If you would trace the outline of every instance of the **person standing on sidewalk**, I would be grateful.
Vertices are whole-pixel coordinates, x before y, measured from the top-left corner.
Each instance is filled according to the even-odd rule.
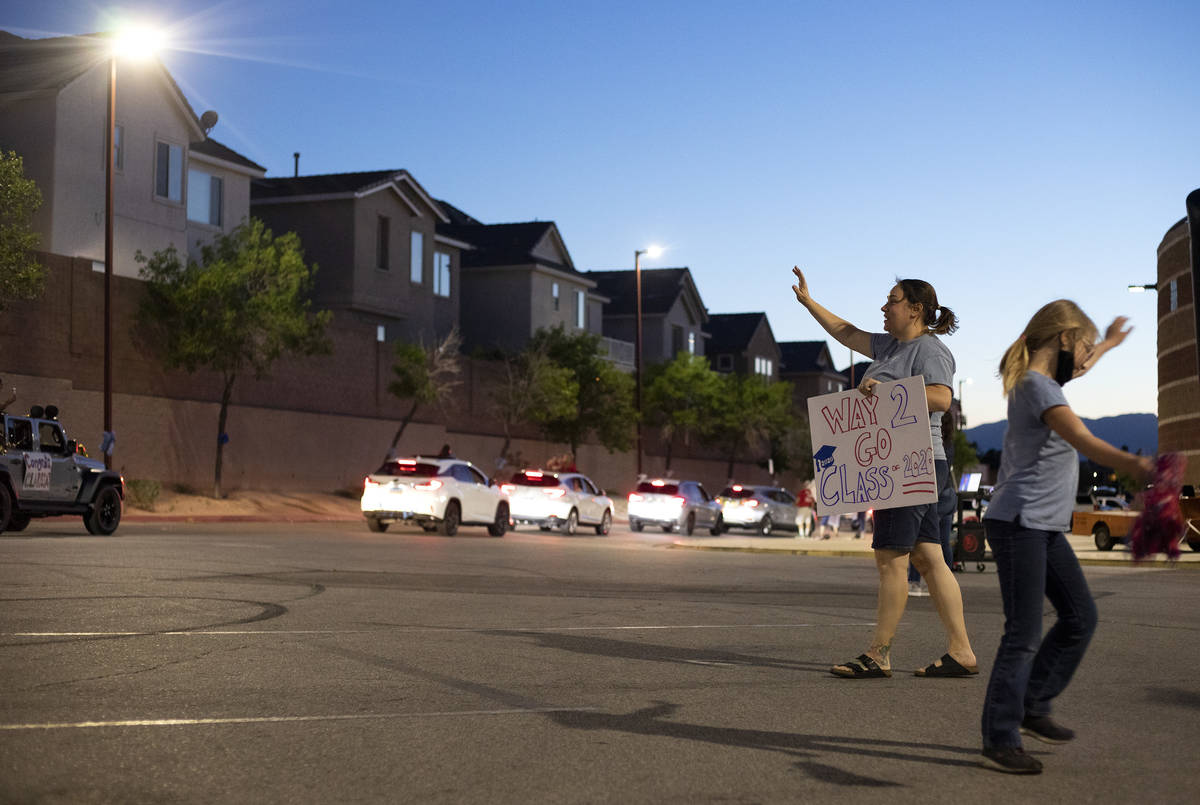
[[[880,579],[876,625],[869,649],[853,660],[831,667],[831,673],[847,679],[891,677],[891,645],[908,599],[907,571],[910,560],[926,579],[931,597],[947,635],[949,649],[940,659],[914,672],[927,677],[971,676],[977,674],[976,658],[967,636],[960,587],[943,557],[937,504],[927,504],[876,510],[872,546]],[[865,396],[873,395],[876,384],[917,375],[924,378],[938,486],[943,487],[949,472],[939,428],[943,412],[950,408],[955,364],[952,354],[937,337],[957,330],[957,319],[952,311],[939,305],[932,285],[919,279],[897,280],[881,309],[884,315],[884,333],[868,333],[833,314],[813,300],[804,275],[797,266],[793,271],[797,282],[792,288],[798,301],[837,342],[873,360],[857,389]]]
[[[1059,299],[1040,308],[1000,361],[1000,375],[1008,403],[1008,417],[998,481],[983,523],[997,568],[1005,616],[1004,632],[988,684],[981,722],[984,766],[1001,772],[1035,774],[1042,770],[1042,763],[1023,751],[1021,734],[1055,745],[1074,739],[1074,732],[1051,719],[1051,702],[1064,690],[1083,657],[1097,623],[1097,611],[1076,556],[1064,533],[1070,530],[1078,479],[1078,451],[1099,464],[1143,478],[1151,476],[1153,465],[1150,459],[1131,455],[1094,436],[1068,405],[1061,386],[1089,370],[1102,354],[1123,342],[1128,334],[1125,317],[1115,319],[1097,345],[1098,328],[1075,303]],[[1053,604],[1058,619],[1042,639],[1043,598]]]

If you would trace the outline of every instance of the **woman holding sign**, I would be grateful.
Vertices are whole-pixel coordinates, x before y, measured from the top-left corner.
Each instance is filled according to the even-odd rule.
[[[1070,300],[1057,300],[1042,307],[1001,359],[1000,374],[1008,402],[1008,420],[998,481],[984,523],[997,567],[1006,622],[987,690],[982,718],[983,766],[1002,772],[1034,774],[1041,772],[1042,763],[1022,751],[1022,733],[1046,743],[1061,744],[1073,739],[1074,732],[1051,719],[1051,702],[1064,690],[1081,661],[1097,624],[1097,610],[1077,559],[1064,533],[1070,530],[1079,466],[1077,450],[1096,462],[1144,479],[1154,471],[1150,458],[1131,455],[1094,436],[1068,405],[1061,385],[1087,372],[1102,354],[1121,343],[1129,333],[1124,317],[1114,320],[1099,343],[1097,326]],[[1043,640],[1042,631],[1044,598],[1053,605],[1058,618]]]
[[[910,560],[925,580],[948,639],[948,650],[940,659],[915,672],[917,676],[938,677],[970,676],[978,673],[974,654],[967,636],[960,587],[943,558],[937,503],[876,510],[873,548],[880,579],[876,628],[869,648],[857,658],[831,668],[832,674],[849,679],[891,677],[891,645],[906,605],[909,591],[907,573]],[[884,333],[869,333],[838,317],[813,300],[803,273],[797,268],[792,269],[797,281],[793,288],[796,298],[828,333],[842,345],[873,359],[857,389],[865,396],[872,396],[876,384],[916,376],[924,378],[938,489],[948,483],[949,469],[940,432],[942,413],[950,408],[955,360],[938,336],[951,333],[958,327],[954,312],[939,305],[933,287],[920,279],[897,280],[881,309],[884,315]]]

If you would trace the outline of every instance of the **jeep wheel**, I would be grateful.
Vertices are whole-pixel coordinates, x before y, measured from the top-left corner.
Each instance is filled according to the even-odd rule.
[[[0,482],[0,533],[3,533],[6,528],[12,513],[12,500],[9,492],[6,486]]]
[[[502,502],[498,504],[494,522],[488,525],[488,532],[491,537],[503,537],[509,527],[509,508],[507,503]]]
[[[28,513],[22,512],[12,512],[9,517],[6,530],[12,532],[19,532],[24,530],[30,523],[32,518]]]
[[[375,533],[381,533],[387,531],[389,524],[384,522],[378,518],[368,517],[366,519],[368,530]]]
[[[445,536],[454,536],[457,532],[460,520],[460,506],[458,502],[453,500],[448,502],[444,513],[443,518],[439,524],[439,533]]]
[[[577,510],[572,508],[562,526],[562,534],[570,536],[577,533],[579,519]]]
[[[610,511],[606,509],[599,524],[595,528],[597,535],[603,536],[610,533],[612,521],[612,516]]]
[[[122,512],[120,495],[114,486],[110,485],[104,487],[96,494],[90,510],[84,517],[85,526],[90,534],[106,536],[114,533],[119,524]]]

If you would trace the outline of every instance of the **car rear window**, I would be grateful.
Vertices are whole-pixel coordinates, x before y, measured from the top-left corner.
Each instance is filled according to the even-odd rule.
[[[678,484],[674,483],[665,483],[657,484],[647,481],[642,481],[637,487],[636,491],[639,493],[674,495],[678,493]]]
[[[722,497],[737,499],[743,499],[755,497],[753,488],[737,486],[739,487],[727,487],[721,494]]]
[[[559,485],[559,481],[556,476],[539,472],[519,472],[512,475],[511,482],[518,485],[538,487],[554,487]]]
[[[387,461],[374,474],[379,475],[421,477],[433,477],[437,475],[439,470],[438,466],[433,464],[401,461]]]

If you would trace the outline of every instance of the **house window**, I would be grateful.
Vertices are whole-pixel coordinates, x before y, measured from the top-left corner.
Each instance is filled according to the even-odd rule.
[[[124,166],[123,134],[124,130],[123,125],[115,125],[113,132],[113,167],[117,170],[122,170]]]
[[[559,283],[555,282],[552,285],[553,311],[559,311],[560,295]]]
[[[1169,311],[1173,312],[1178,309],[1178,285],[1177,280],[1172,279],[1169,284]]]
[[[434,293],[439,296],[450,297],[450,287],[451,255],[447,253],[434,251]]]
[[[695,356],[695,348],[696,340],[695,333],[689,331],[688,336],[688,353]]]
[[[413,231],[411,237],[410,278],[413,283],[420,284],[423,282],[423,237],[422,233]]]
[[[379,215],[377,219],[376,256],[376,268],[383,270],[390,270],[390,217]]]
[[[385,325],[377,325],[376,337],[376,341],[380,343],[385,342],[386,338],[386,330]]]
[[[676,325],[672,325],[672,357],[682,352],[684,343],[683,334],[683,327]]]
[[[772,360],[760,357],[755,357],[755,373],[769,378],[772,374],[773,368],[773,362]]]
[[[199,170],[190,169],[188,173],[188,189],[187,216],[189,220],[218,227],[222,224],[223,179]]]
[[[155,195],[160,198],[177,202],[182,201],[183,155],[181,146],[160,142],[156,142],[156,153]]]
[[[576,291],[576,327],[579,329],[585,329],[586,325],[586,296],[584,291]]]
[[[726,354],[722,354],[717,357],[717,371],[726,372],[732,371],[733,367],[733,359],[732,355]]]

